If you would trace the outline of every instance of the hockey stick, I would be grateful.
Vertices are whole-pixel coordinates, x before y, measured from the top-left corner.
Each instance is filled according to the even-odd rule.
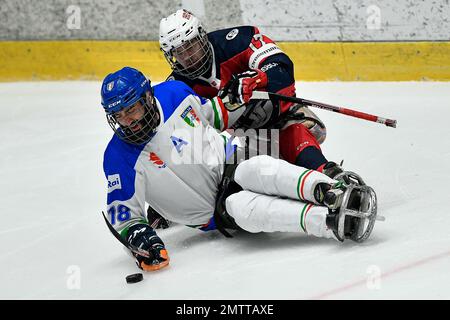
[[[335,112],[362,119],[369,121],[380,123],[390,127],[396,128],[397,121],[392,119],[388,119],[362,112],[346,108],[331,105],[301,98],[289,96],[268,92],[254,91],[252,95],[251,99],[271,99],[269,98],[277,99],[283,101],[298,103],[305,106],[309,106]]]
[[[150,257],[149,252],[148,252],[137,247],[129,243],[123,239],[119,233],[115,230],[106,217],[103,211],[102,210],[102,214],[107,225],[109,229],[116,239],[120,241],[123,245],[134,253],[145,257],[148,258]]]

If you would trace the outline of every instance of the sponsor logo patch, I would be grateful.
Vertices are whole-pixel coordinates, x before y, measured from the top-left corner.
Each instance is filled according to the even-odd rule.
[[[234,29],[232,30],[226,35],[226,39],[229,40],[231,40],[235,38],[239,32],[239,30],[238,29]]]
[[[119,174],[115,174],[113,175],[109,175],[107,176],[108,184],[108,193],[118,189],[121,189],[121,183],[120,176]]]
[[[200,120],[192,107],[193,106],[190,106],[186,108],[181,115],[181,117],[189,126],[194,127],[198,126],[200,124]]]
[[[278,65],[278,63],[270,63],[266,65],[261,68],[261,71],[264,72],[265,72],[270,69]]]
[[[166,165],[154,152],[150,152],[149,159],[149,160],[153,162],[154,165],[161,169],[166,167]]]

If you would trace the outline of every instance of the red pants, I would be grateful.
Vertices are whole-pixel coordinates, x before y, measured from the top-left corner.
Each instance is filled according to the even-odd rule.
[[[310,157],[316,157],[313,162],[320,165],[324,164],[326,160],[323,155],[319,144],[316,139],[306,127],[299,123],[297,124],[293,124],[286,128],[280,131],[279,146],[280,144],[280,154],[282,158],[290,163],[300,165],[302,164],[296,163],[296,161],[299,156],[306,148],[310,147],[314,147],[315,149]],[[315,168],[309,168],[312,169],[317,169]]]

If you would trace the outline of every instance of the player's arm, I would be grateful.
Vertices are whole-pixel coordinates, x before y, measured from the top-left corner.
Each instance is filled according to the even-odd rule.
[[[249,43],[248,49],[245,52],[248,71],[233,76],[229,83],[224,86],[232,96],[231,101],[238,103],[240,105],[248,104],[254,91],[266,91],[279,93],[287,95],[295,95],[295,84],[293,63],[287,55],[277,46],[275,42],[268,37],[260,33],[255,26],[255,32]],[[286,109],[282,105],[282,110]]]
[[[117,161],[119,157],[112,152],[105,152],[104,170],[108,185],[107,206],[107,218],[112,227],[117,231],[122,238],[132,245],[148,252],[148,258],[133,252],[138,267],[146,271],[151,271],[163,268],[168,265],[169,261],[168,255],[163,242],[157,235],[153,228],[149,226],[145,216],[145,184],[144,175],[123,164],[123,159]],[[117,163],[121,165],[114,165]]]
[[[190,109],[187,109],[180,115],[184,118],[189,117],[198,117],[198,120],[205,124],[209,124],[220,132],[221,132],[231,127],[234,123],[242,114],[245,108],[234,111],[229,111],[230,107],[225,105],[228,102],[225,102],[218,96],[211,98],[212,99],[202,97],[195,93],[189,86],[182,82],[177,81],[177,90],[183,91],[183,97],[189,98],[189,107],[195,108],[194,114],[190,113]]]
[[[241,116],[245,110],[245,108],[237,108],[230,106],[228,101],[224,101],[221,97],[217,96],[210,99],[198,98],[200,105],[199,109],[208,123],[220,132],[230,128]]]
[[[257,82],[257,88],[272,92],[278,92],[281,90],[285,90],[289,87],[295,84],[293,64],[291,60],[272,39],[261,33],[258,28],[255,27],[255,33],[250,41],[248,55],[248,67],[250,71],[255,71],[257,75],[253,74],[252,80],[249,80],[250,84],[253,82]]]

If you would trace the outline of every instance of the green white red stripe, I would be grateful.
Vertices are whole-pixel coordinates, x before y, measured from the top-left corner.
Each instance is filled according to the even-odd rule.
[[[313,171],[314,170],[305,170],[300,176],[298,180],[297,189],[297,194],[299,199],[301,200],[305,200],[304,193],[304,186],[305,182],[308,177]]]
[[[306,217],[309,211],[313,206],[315,204],[310,203],[309,204],[305,204],[305,205],[302,210],[300,217],[300,225],[304,232],[307,233],[306,226]]]
[[[228,113],[221,99],[217,97],[214,98],[210,100],[213,108],[214,114],[214,127],[219,130],[224,130],[228,128]]]
[[[216,99],[218,100],[220,107],[223,118],[223,122],[224,126],[222,129],[223,130],[228,129],[228,113],[223,103],[223,101],[219,98]]]

